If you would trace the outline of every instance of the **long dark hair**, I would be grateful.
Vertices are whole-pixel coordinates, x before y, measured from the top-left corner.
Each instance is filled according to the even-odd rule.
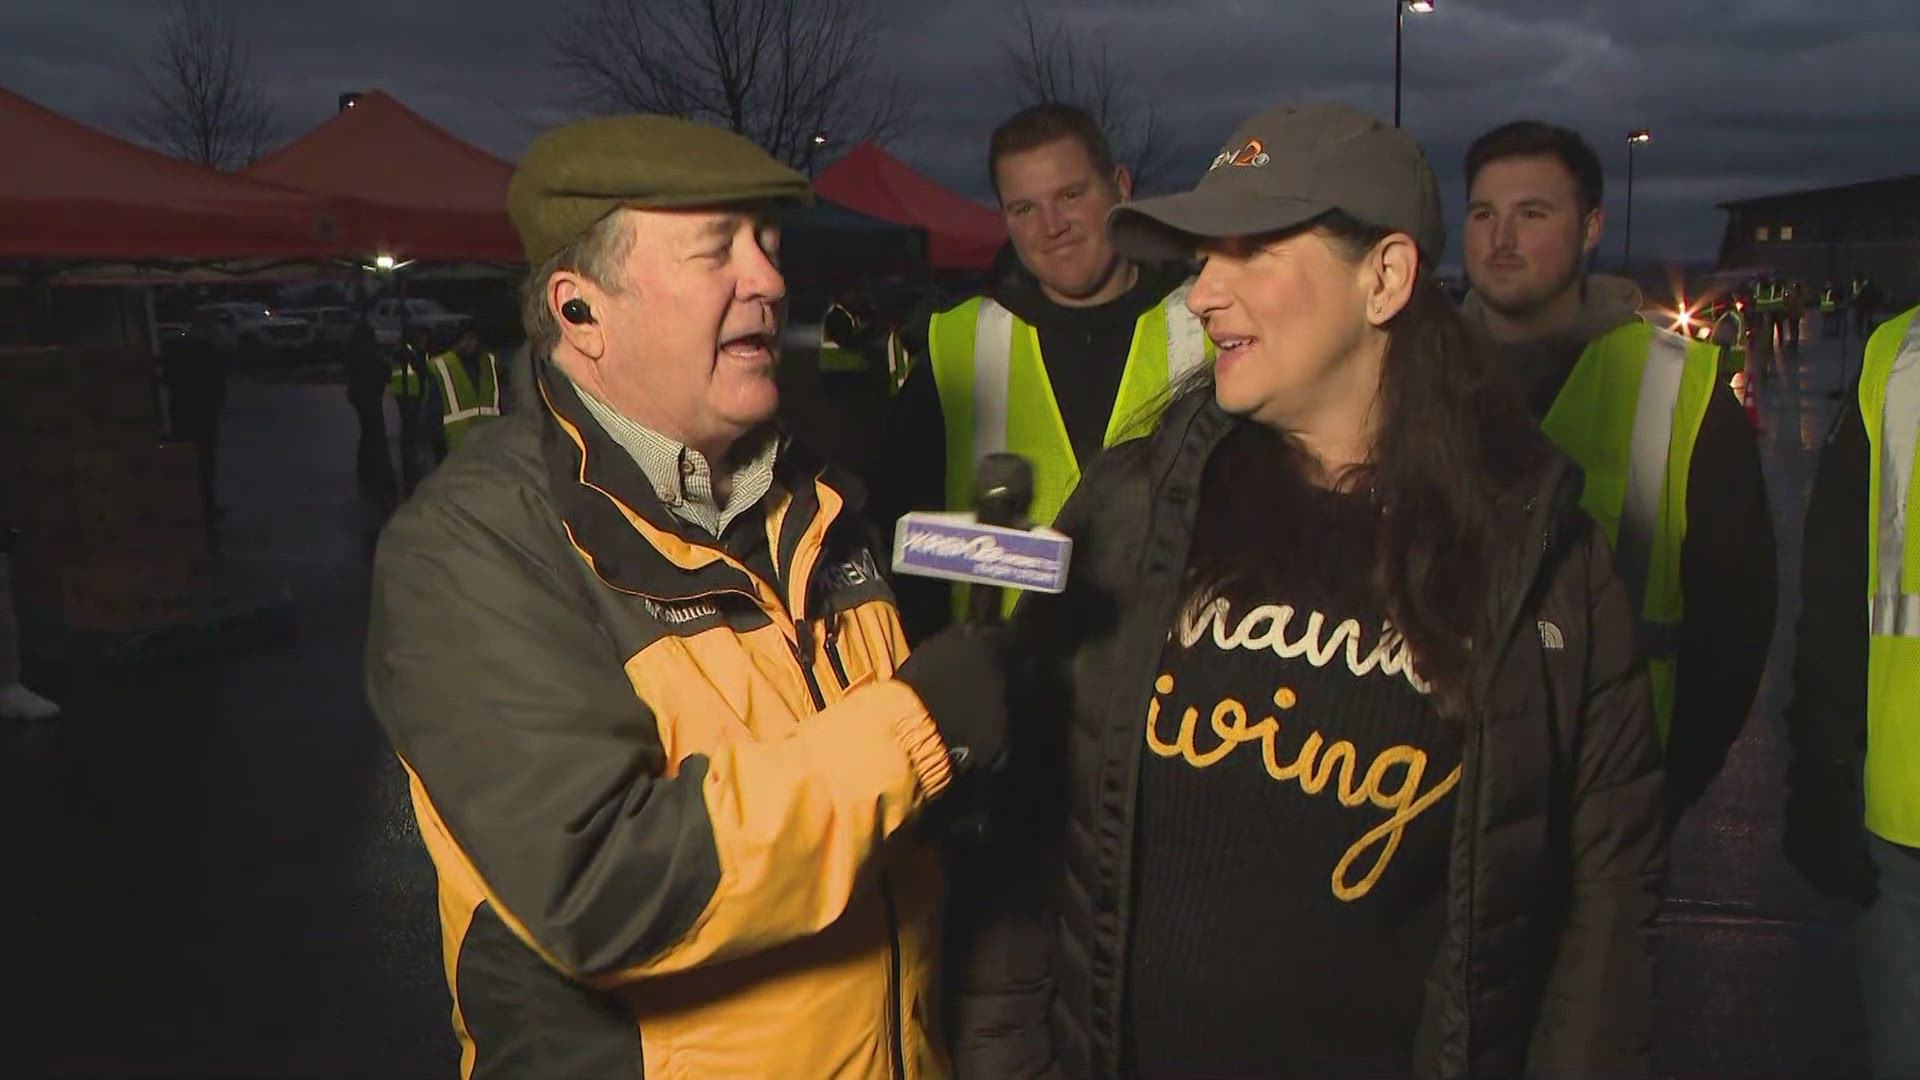
[[[1328,477],[1297,438],[1242,418],[1217,447],[1206,468],[1190,564],[1194,596],[1255,600],[1296,555],[1331,542],[1371,566],[1364,588],[1405,640],[1443,715],[1459,716],[1469,704],[1467,679],[1472,643],[1484,638],[1483,614],[1495,558],[1512,523],[1501,518],[1502,495],[1538,468],[1552,450],[1499,365],[1477,344],[1450,300],[1423,266],[1405,306],[1385,325],[1389,333],[1379,389],[1375,443],[1369,460]],[[1389,233],[1334,211],[1303,227],[1318,231],[1355,262]],[[1329,491],[1363,503],[1369,512],[1327,517],[1301,513]],[[1183,393],[1212,393],[1211,379],[1203,372]]]

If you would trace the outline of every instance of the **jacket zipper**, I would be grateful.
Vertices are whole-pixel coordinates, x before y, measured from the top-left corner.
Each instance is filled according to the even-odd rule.
[[[904,1046],[901,964],[901,949],[897,913],[889,874],[883,868],[880,879],[889,949],[887,991],[887,1009],[892,1077],[896,1080],[906,1080]],[[848,689],[849,680],[837,649],[838,628],[836,619],[829,614],[824,648],[840,689]],[[804,660],[801,667],[807,672],[808,683],[818,707],[820,702],[820,690]],[[807,622],[796,622],[796,630],[805,641]]]
[[[811,636],[808,623],[801,618],[794,621],[795,636],[789,639],[789,646],[803,676],[815,710],[820,711],[826,707],[825,698],[810,663],[811,643]]]
[[[881,875],[881,888],[886,917],[889,944],[888,1013],[890,1035],[891,1075],[897,1080],[906,1080],[907,1076],[904,1055],[901,961],[901,952],[897,913],[889,874],[883,869]]]
[[[1468,1074],[1472,1071],[1473,990],[1471,977],[1475,918],[1475,888],[1477,881],[1478,800],[1480,780],[1476,774],[1474,790],[1466,805],[1468,827],[1466,836],[1469,879],[1465,900],[1466,912],[1460,967],[1460,977],[1465,1007],[1463,1013],[1463,1065]],[[1516,583],[1521,595],[1511,606],[1498,637],[1490,639],[1500,643],[1497,647],[1504,654],[1505,644],[1511,638],[1524,606],[1524,597],[1545,564],[1553,539],[1553,492],[1544,497],[1547,504],[1547,522],[1541,531],[1538,553]],[[1472,755],[1477,774],[1480,763],[1484,760],[1485,730],[1484,715],[1479,715],[1474,722]],[[1483,684],[1477,691],[1483,700],[1491,686],[1493,674],[1502,659],[1496,655],[1492,660]],[[1556,471],[1553,489],[1557,490],[1560,472]],[[1483,713],[1482,709],[1476,705],[1475,713]]]
[[[827,620],[827,630],[824,644],[824,648],[830,665],[841,690],[845,690],[849,687],[850,681],[837,647],[837,640],[839,632],[837,618],[830,614]]]

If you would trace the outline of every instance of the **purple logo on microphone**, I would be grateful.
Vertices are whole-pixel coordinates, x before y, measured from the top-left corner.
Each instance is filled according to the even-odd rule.
[[[1065,588],[1072,543],[1067,536],[1049,529],[1021,530],[982,525],[967,513],[914,513],[904,516],[897,525],[893,562],[895,572],[1057,594]]]

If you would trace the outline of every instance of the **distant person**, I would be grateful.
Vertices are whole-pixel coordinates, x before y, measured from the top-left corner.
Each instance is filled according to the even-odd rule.
[[[1856,330],[1863,341],[1874,330],[1879,309],[1884,300],[1882,290],[1869,276],[1861,275],[1854,280],[1851,300],[1856,322]]]
[[[887,420],[886,458],[874,482],[878,525],[891,536],[894,517],[912,509],[968,509],[975,465],[987,453],[1009,450],[1029,457],[1035,467],[1034,521],[1048,523],[1080,478],[1083,467],[1178,380],[1211,357],[1211,345],[1183,301],[1190,269],[1185,263],[1141,264],[1118,255],[1105,231],[1108,212],[1132,194],[1132,177],[1114,158],[1106,136],[1087,112],[1051,102],[1022,109],[993,131],[987,151],[988,170],[1013,249],[986,292],[931,316],[926,333],[905,335],[927,341],[929,362],[913,364]],[[899,584],[900,603],[911,637],[923,637],[956,613],[962,591],[908,579]]]
[[[500,418],[504,399],[502,371],[496,354],[482,349],[478,331],[470,323],[455,332],[452,349],[430,357],[426,367],[437,378],[442,409],[440,429],[446,453],[454,452],[477,428]]]
[[[1711,326],[1710,341],[1720,349],[1719,375],[1724,379],[1747,369],[1749,337],[1741,303],[1722,297],[1714,302],[1710,310]]]
[[[27,688],[21,683],[20,632],[12,582],[11,551],[18,534],[13,523],[0,519],[0,721],[45,721],[57,717],[61,710],[57,704]]]
[[[441,419],[443,411],[439,378],[427,367],[424,335],[416,330],[407,333],[392,354],[392,373],[388,386],[394,400],[399,429],[396,455],[400,465],[400,494],[409,498],[420,482],[446,456],[441,436]]]
[[[1789,353],[1797,353],[1800,347],[1802,325],[1807,315],[1807,297],[1804,283],[1797,278],[1788,281],[1783,290],[1782,312],[1783,316],[1783,341]]]
[[[1785,713],[1791,749],[1783,838],[1788,859],[1821,893],[1863,906],[1854,930],[1873,1077],[1920,1077],[1920,557],[1920,499],[1912,498],[1920,457],[1913,434],[1920,428],[1920,311],[1917,307],[1885,323],[1867,340],[1859,383],[1822,451],[1806,512],[1792,694]]]
[[[1514,375],[1547,433],[1586,470],[1582,505],[1601,524],[1640,616],[1640,644],[1649,667],[1675,812],[1695,804],[1718,773],[1754,702],[1772,634],[1777,581],[1772,524],[1753,427],[1721,379],[1718,346],[1654,328],[1640,318],[1640,290],[1628,280],[1585,272],[1604,227],[1601,163],[1589,144],[1574,131],[1525,120],[1491,130],[1473,143],[1464,160],[1469,187],[1464,259],[1473,290],[1462,310]]]
[[[1756,285],[1755,302],[1758,319],[1758,328],[1764,337],[1769,352],[1777,349],[1782,329],[1784,302],[1785,297],[1783,284],[1770,273],[1762,277]],[[1763,377],[1771,379],[1771,364],[1762,369]]]
[[[167,392],[168,412],[173,437],[188,442],[195,449],[203,513],[209,526],[223,516],[225,510],[217,503],[217,467],[221,418],[227,393],[228,373],[226,356],[213,341],[211,319],[206,313],[195,313],[185,334],[164,345],[159,356],[162,380]]]
[[[836,288],[821,318],[821,340],[818,352],[818,370],[823,386],[844,382],[863,383],[875,382],[878,367],[870,343],[871,336],[870,313],[858,300],[853,289],[843,286]]]
[[[347,396],[355,412],[359,424],[356,454],[356,477],[364,494],[382,511],[390,509],[396,500],[395,478],[386,429],[385,398],[391,373],[390,366],[363,305],[359,313],[347,350],[344,364]]]
[[[1821,314],[1822,335],[1823,339],[1839,338],[1843,317],[1841,313],[1843,302],[1839,288],[1830,279],[1824,285],[1819,296],[1818,307]]]

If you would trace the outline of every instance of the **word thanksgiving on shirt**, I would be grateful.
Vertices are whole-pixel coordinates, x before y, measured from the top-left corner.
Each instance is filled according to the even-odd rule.
[[[1381,750],[1362,771],[1359,750],[1346,738],[1328,742],[1322,731],[1309,731],[1291,760],[1281,761],[1282,720],[1272,715],[1250,722],[1248,708],[1239,700],[1224,697],[1212,707],[1203,733],[1197,707],[1184,708],[1172,733],[1163,732],[1162,699],[1176,691],[1172,674],[1161,674],[1147,712],[1146,741],[1152,752],[1164,758],[1180,758],[1196,769],[1210,769],[1243,746],[1257,746],[1265,770],[1274,781],[1297,784],[1305,795],[1319,797],[1338,774],[1332,794],[1344,808],[1370,807],[1388,813],[1352,843],[1331,871],[1330,886],[1337,899],[1350,902],[1367,895],[1387,870],[1409,824],[1443,798],[1461,779],[1459,766],[1424,790],[1429,753],[1413,745],[1394,745]],[[1373,648],[1362,653],[1360,622],[1349,618],[1326,631],[1326,618],[1319,612],[1307,613],[1302,626],[1288,634],[1298,612],[1289,604],[1256,606],[1229,629],[1227,600],[1218,597],[1184,614],[1174,628],[1182,647],[1191,648],[1207,636],[1219,650],[1270,650],[1283,659],[1302,659],[1320,669],[1340,660],[1355,678],[1373,675],[1402,679],[1424,696],[1431,687],[1416,674],[1405,638],[1385,624]],[[1283,713],[1299,703],[1295,690],[1281,685],[1271,696],[1273,706]],[[1369,853],[1372,862],[1359,872]]]

